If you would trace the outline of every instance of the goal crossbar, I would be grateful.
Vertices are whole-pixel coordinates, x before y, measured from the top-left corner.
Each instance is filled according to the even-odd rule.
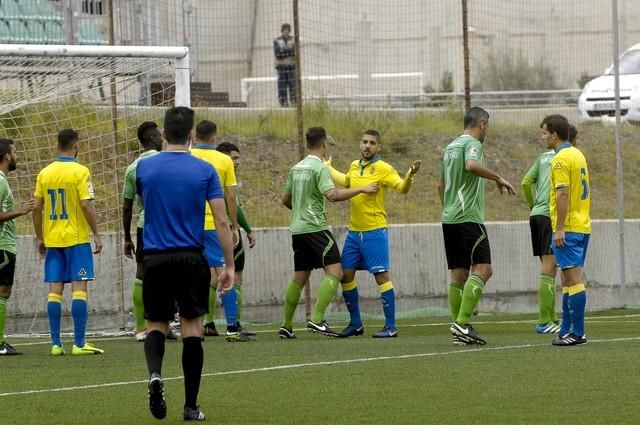
[[[48,45],[26,44],[0,44],[0,56],[51,57],[117,57],[144,58],[165,58],[175,60],[175,106],[190,106],[190,68],[189,49],[185,47],[165,46],[102,46],[80,45]]]

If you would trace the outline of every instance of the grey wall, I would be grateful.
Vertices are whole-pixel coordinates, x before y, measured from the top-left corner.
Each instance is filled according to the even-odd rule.
[[[399,299],[398,310],[400,315],[418,311],[429,311],[435,314],[446,314],[448,274],[439,224],[391,225],[390,232],[392,263],[392,278]],[[488,284],[479,308],[482,312],[537,312],[538,260],[531,255],[529,226],[527,222],[487,223],[492,250],[494,276]],[[293,265],[289,231],[283,228],[256,229],[258,244],[253,250],[247,249],[244,295],[247,319],[276,321],[281,319],[283,294],[292,274]],[[131,309],[131,284],[134,274],[134,261],[116,255],[116,237],[108,234],[105,239],[105,251],[96,257],[97,280],[90,284],[90,308],[94,315],[102,314],[112,321],[92,319],[92,326],[97,328],[113,326],[113,320],[121,325],[125,318],[118,311],[122,302],[125,313]],[[616,221],[595,221],[585,271],[589,290],[588,308],[592,310],[620,306],[618,279],[618,246],[617,225]],[[14,295],[10,302],[10,313],[21,317],[9,321],[9,331],[17,325],[23,330],[30,328],[35,319],[46,318],[46,285],[42,283],[42,261],[37,257],[32,237],[24,237],[19,239],[19,248]],[[638,252],[640,237],[640,220],[628,220],[625,227],[626,239],[627,283],[625,305],[640,305],[640,283],[637,278],[640,272],[640,258]],[[375,301],[378,296],[375,283],[370,275],[360,271],[357,276],[361,297]],[[366,314],[381,314],[378,303],[364,301],[362,310]],[[330,309],[330,313],[344,311],[343,303],[339,295]],[[321,272],[315,271],[310,282],[315,291],[321,278]],[[341,247],[344,239],[345,228],[333,229]],[[46,323],[41,321],[33,329],[46,330]],[[300,306],[297,317],[302,320],[304,308]],[[119,281],[123,275],[125,279],[123,289]]]

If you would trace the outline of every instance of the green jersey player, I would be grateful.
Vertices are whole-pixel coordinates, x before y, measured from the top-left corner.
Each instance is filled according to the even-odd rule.
[[[513,187],[506,179],[484,166],[483,151],[483,144],[489,124],[489,113],[482,108],[474,107],[468,110],[464,117],[464,133],[453,141],[445,148],[441,166],[438,190],[443,207],[442,224],[448,268],[451,272],[451,280],[448,295],[451,315],[454,321],[450,327],[454,344],[486,344],[485,340],[478,335],[470,324],[470,318],[492,273],[490,246],[484,222],[485,200],[485,179],[494,180],[502,193],[515,194]]]

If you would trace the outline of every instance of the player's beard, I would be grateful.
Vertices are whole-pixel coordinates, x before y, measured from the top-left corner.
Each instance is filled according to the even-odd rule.
[[[17,169],[17,164],[16,160],[11,160],[9,164],[9,171],[13,171]]]

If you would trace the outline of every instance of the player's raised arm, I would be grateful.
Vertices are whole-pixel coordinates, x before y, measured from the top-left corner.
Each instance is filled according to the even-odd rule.
[[[330,158],[324,162],[328,169],[330,173],[331,179],[337,184],[344,187],[349,187],[350,185],[349,177],[346,174],[342,173],[333,167],[332,162],[332,157],[328,157]]]
[[[422,160],[416,160],[410,165],[409,169],[405,175],[404,179],[401,179],[394,187],[395,190],[403,194],[407,194],[412,186],[414,179],[414,175],[419,171]],[[396,171],[394,174],[399,177]]]

